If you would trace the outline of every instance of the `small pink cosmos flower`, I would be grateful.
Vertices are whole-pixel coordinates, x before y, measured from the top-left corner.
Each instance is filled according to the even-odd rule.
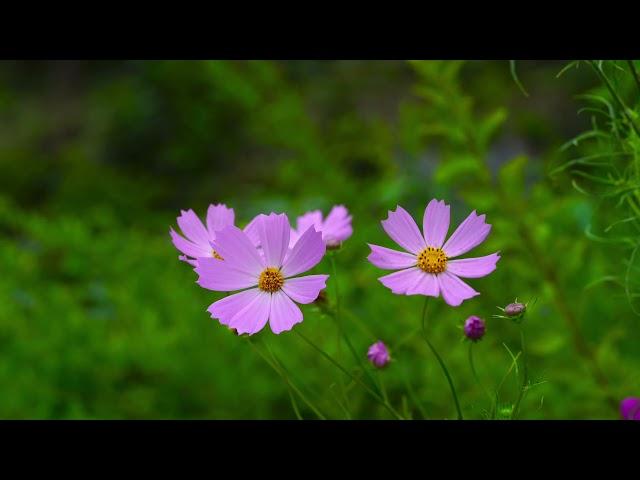
[[[198,258],[205,257],[221,259],[219,255],[213,248],[211,243],[216,237],[216,232],[222,229],[228,225],[233,225],[235,220],[234,210],[223,204],[212,205],[208,207],[206,219],[206,228],[193,210],[181,211],[181,215],[177,218],[177,222],[185,238],[177,233],[171,227],[170,234],[174,245],[182,254],[179,259],[195,266]]]
[[[323,216],[321,210],[316,210],[308,212],[297,218],[297,222],[296,229],[291,228],[290,247],[293,247],[302,234],[311,226],[315,227],[316,231],[321,232],[323,241],[328,248],[333,248],[338,246],[352,235],[353,232],[351,224],[352,217],[344,205],[338,205],[333,207],[328,216],[323,221]]]
[[[423,295],[435,297],[442,295],[446,303],[452,306],[459,306],[462,302],[480,294],[459,278],[476,278],[483,277],[493,272],[500,257],[498,252],[480,258],[452,259],[473,249],[485,240],[491,229],[491,225],[485,222],[485,215],[478,216],[474,210],[460,225],[445,243],[450,221],[450,206],[433,198],[426,207],[423,218],[423,233],[421,234],[414,220],[402,207],[398,206],[394,212],[389,211],[388,218],[381,222],[386,233],[408,252],[402,252],[379,246],[369,244],[371,252],[367,259],[377,267],[390,270],[402,269],[378,279],[395,294],[414,295]]]
[[[289,330],[304,319],[301,310],[294,302],[305,304],[313,302],[325,286],[328,275],[295,276],[312,268],[320,262],[326,251],[321,234],[310,228],[304,232],[293,248],[289,250],[290,224],[286,214],[261,215],[254,226],[262,249],[262,255],[245,232],[231,225],[216,233],[214,248],[225,259],[221,262],[213,258],[201,258],[195,270],[199,275],[197,283],[204,288],[216,291],[243,290],[213,303],[207,311],[222,324],[236,330],[238,334],[253,334],[258,332],[269,322],[272,331],[276,334]]]

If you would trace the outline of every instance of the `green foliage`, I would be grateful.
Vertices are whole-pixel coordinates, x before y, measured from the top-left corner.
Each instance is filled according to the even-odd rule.
[[[489,277],[468,281],[482,294],[454,309],[437,299],[429,307],[430,339],[442,355],[455,382],[466,418],[511,418],[522,385],[523,359],[518,325],[492,316],[515,298],[538,300],[526,319],[529,377],[517,418],[617,418],[617,400],[640,391],[638,331],[640,253],[637,249],[640,138],[633,125],[640,125],[637,78],[628,62],[572,62],[557,79],[561,64],[518,61],[518,76],[530,96],[525,98],[513,80],[510,62],[5,62],[0,69],[0,299],[0,389],[0,418],[393,418],[393,414],[363,388],[362,382],[381,395],[405,418],[456,418],[446,380],[420,335],[422,298],[394,296],[376,280],[383,273],[367,262],[367,242],[393,247],[379,223],[399,203],[420,222],[426,202],[437,196],[452,204],[452,229],[474,208],[494,226],[488,240],[472,252],[475,257],[500,250],[498,269]],[[292,332],[276,336],[267,329],[250,339],[240,338],[210,318],[205,308],[222,295],[198,288],[194,272],[179,260],[167,233],[180,209],[193,208],[201,215],[216,201],[234,207],[241,226],[259,212],[285,211],[291,220],[309,210],[344,203],[353,214],[354,234],[335,255],[337,274],[328,281],[327,304],[303,306],[305,321]],[[475,369],[487,395],[473,377],[460,327],[471,313],[487,320],[487,335],[474,348]],[[389,345],[393,362],[380,372],[364,362],[368,346],[380,338]],[[358,359],[341,337],[333,310],[335,281],[339,282],[341,321]],[[346,374],[316,353],[296,330],[346,366]],[[314,271],[332,273],[326,257]],[[582,111],[570,97],[581,92]]]

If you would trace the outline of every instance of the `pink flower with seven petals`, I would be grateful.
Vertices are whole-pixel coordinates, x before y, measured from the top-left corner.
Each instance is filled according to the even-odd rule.
[[[301,234],[305,232],[310,226],[314,226],[317,231],[322,233],[322,239],[329,248],[338,246],[352,235],[353,232],[351,224],[352,217],[344,205],[338,205],[333,207],[327,217],[323,221],[323,216],[321,210],[316,210],[308,212],[297,218],[297,222],[296,229],[291,228],[290,247],[293,247]]]
[[[423,233],[421,234],[416,223],[406,210],[398,205],[395,212],[389,211],[388,218],[381,222],[386,233],[408,252],[402,252],[379,246],[369,244],[371,252],[367,259],[378,268],[398,271],[378,279],[395,294],[414,295],[423,295],[435,297],[442,295],[446,303],[452,306],[459,306],[462,302],[480,294],[459,278],[481,278],[493,272],[500,257],[498,252],[480,258],[452,259],[469,251],[483,242],[491,231],[491,225],[485,222],[485,214],[478,216],[474,210],[445,242],[450,222],[450,206],[433,198],[426,207],[423,219]]]
[[[301,310],[294,302],[305,304],[313,302],[321,290],[325,288],[328,275],[295,276],[312,268],[320,262],[326,251],[321,234],[310,228],[305,231],[293,248],[289,250],[290,226],[287,215],[273,213],[267,216],[262,214],[254,226],[262,248],[262,255],[246,233],[234,226],[228,226],[216,233],[214,248],[225,259],[221,262],[213,258],[201,258],[195,271],[199,274],[198,284],[207,289],[225,292],[239,290],[243,291],[224,298],[212,304],[208,310],[212,317],[219,319],[220,323],[236,330],[238,334],[253,334],[258,332],[269,322],[272,331],[276,334],[289,330],[304,319]]]

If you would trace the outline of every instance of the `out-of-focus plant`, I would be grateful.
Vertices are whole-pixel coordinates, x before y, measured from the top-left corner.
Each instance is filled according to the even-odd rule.
[[[599,211],[585,232],[593,241],[602,242],[611,253],[611,267],[601,279],[621,286],[634,313],[640,316],[640,264],[638,260],[638,250],[640,246],[640,80],[637,61],[572,61],[560,71],[559,76],[577,68],[589,69],[600,82],[594,90],[576,96],[586,105],[579,110],[580,114],[589,116],[591,128],[565,143],[561,148],[574,157],[553,168],[551,174],[557,176],[568,174],[575,189],[585,195],[596,199]]]

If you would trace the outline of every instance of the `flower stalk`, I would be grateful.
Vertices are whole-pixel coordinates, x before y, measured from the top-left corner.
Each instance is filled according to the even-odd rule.
[[[448,382],[455,405],[457,413],[458,420],[462,420],[463,416],[456,390],[448,370],[444,362],[439,354],[428,338],[426,330],[426,317],[429,299],[430,298],[426,296],[422,312],[422,328],[423,338],[436,358]]]

